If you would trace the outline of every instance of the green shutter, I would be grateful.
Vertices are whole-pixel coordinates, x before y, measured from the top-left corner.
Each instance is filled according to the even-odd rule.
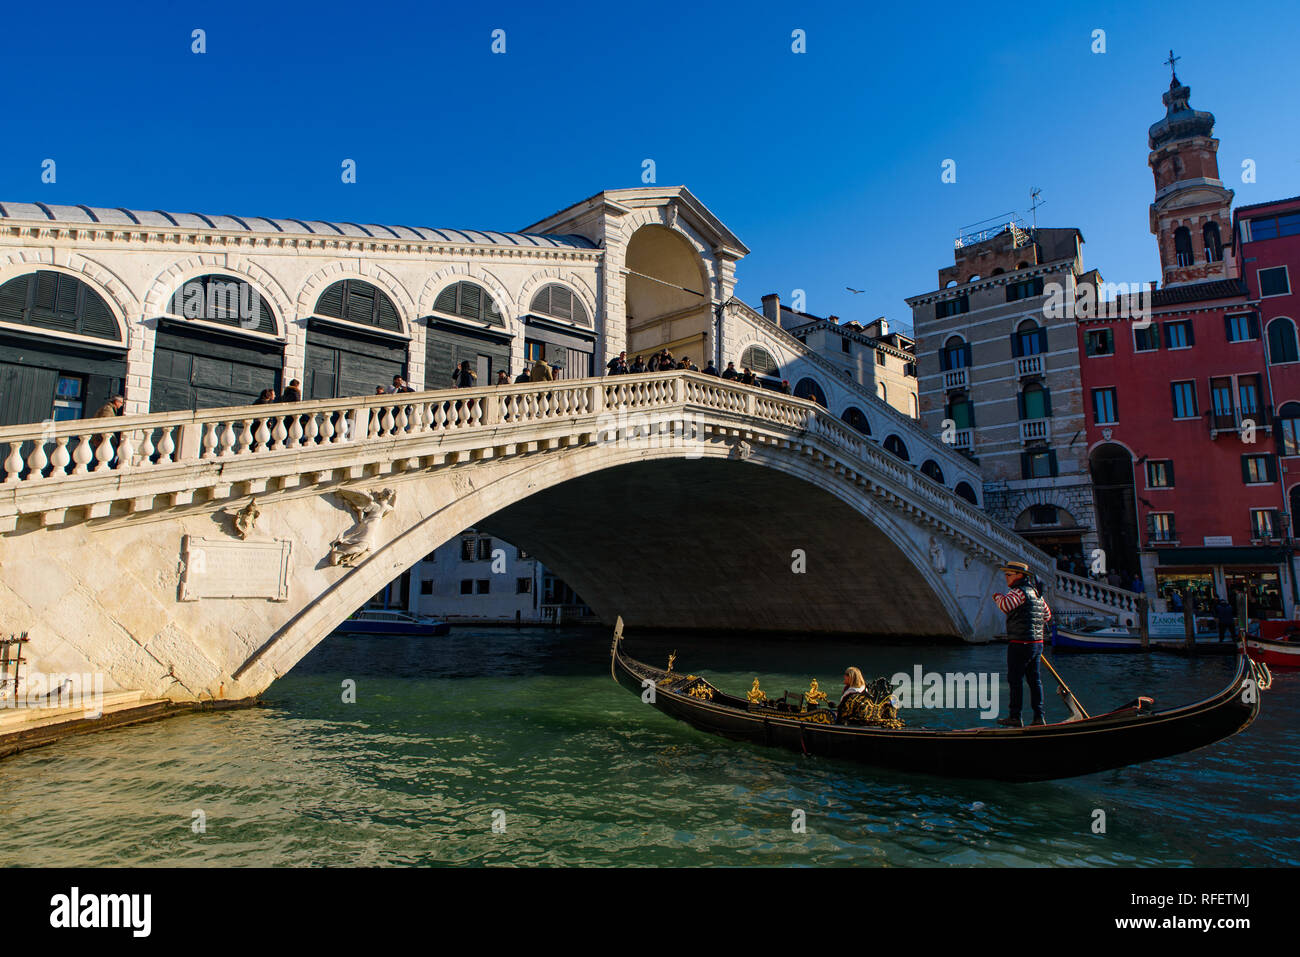
[[[1022,479],[1026,479],[1031,478],[1029,459],[1029,453],[1025,452],[1021,452],[1020,454],[1022,473]]]
[[[1248,461],[1250,456],[1243,455],[1241,458],[1241,469],[1243,484],[1248,484],[1250,480]]]
[[[1018,418],[1022,420],[1026,419],[1026,409],[1025,396],[1023,392],[1017,392]]]
[[[343,307],[343,294],[346,281],[341,281],[332,285],[319,297],[315,311],[319,315],[337,318],[344,318]]]
[[[1050,475],[1057,478],[1058,474],[1057,453],[1055,449],[1049,449],[1048,454]]]
[[[1050,417],[1052,413],[1050,389],[1044,387],[1043,392],[1044,415]]]

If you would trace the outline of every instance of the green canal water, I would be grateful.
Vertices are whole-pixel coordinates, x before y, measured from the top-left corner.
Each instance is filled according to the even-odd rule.
[[[715,739],[661,715],[611,682],[603,630],[458,630],[441,639],[330,638],[268,692],[266,708],[192,716],[75,739],[0,761],[0,864],[80,866],[568,865],[832,865],[935,866],[1292,865],[1299,864],[1300,676],[1278,673],[1259,721],[1245,734],[1189,755],[1070,780],[1028,785],[967,782],[881,771]],[[885,645],[693,636],[642,638],[631,634],[628,652],[661,666],[669,650],[678,650],[677,670],[705,674],[726,690],[743,693],[757,674],[767,691],[803,690],[812,676],[835,696],[846,664],[860,665],[868,677],[913,671],[1004,672],[1004,646]],[[1161,707],[1196,700],[1227,682],[1231,658],[1064,656],[1056,661],[1084,704],[1098,711],[1151,692]],[[906,712],[909,723],[956,727],[976,724],[973,713]],[[347,680],[356,682],[356,703],[342,701]],[[1105,814],[1105,833],[1093,833],[1098,809]]]

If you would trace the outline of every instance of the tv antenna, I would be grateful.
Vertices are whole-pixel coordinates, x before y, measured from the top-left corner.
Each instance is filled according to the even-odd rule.
[[[1045,201],[1040,201],[1040,197],[1042,192],[1041,188],[1035,187],[1031,187],[1031,212],[1033,220],[1033,227],[1036,235],[1037,226],[1036,213],[1038,207],[1045,205]]]

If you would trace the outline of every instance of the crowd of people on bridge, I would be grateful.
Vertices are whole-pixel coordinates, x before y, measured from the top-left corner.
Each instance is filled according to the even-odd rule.
[[[729,362],[723,371],[719,372],[711,358],[702,370],[686,355],[679,360],[675,359],[670,350],[665,348],[646,359],[638,354],[629,364],[626,351],[621,352],[607,363],[607,375],[633,374],[674,370],[694,371],[747,385],[765,385],[754,371],[746,365],[738,372],[734,362]],[[788,380],[783,380],[775,390],[783,394],[792,394]]]

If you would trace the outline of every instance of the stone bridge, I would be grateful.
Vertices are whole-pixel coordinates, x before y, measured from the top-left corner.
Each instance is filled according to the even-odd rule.
[[[571,584],[603,618],[646,627],[990,638],[1002,625],[988,598],[1002,560],[1026,557],[1047,581],[1056,581],[1046,557],[981,511],[811,402],[688,371],[409,394],[245,407],[0,428],[0,602],[4,631],[29,631],[31,668],[46,672],[103,673],[107,691],[128,690],[175,700],[240,699],[259,694],[388,582],[468,526],[484,528],[536,555]],[[374,503],[362,518],[349,502]]]

